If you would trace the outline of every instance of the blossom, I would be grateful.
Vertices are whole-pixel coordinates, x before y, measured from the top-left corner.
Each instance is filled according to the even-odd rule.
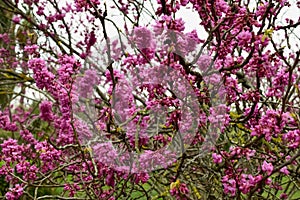
[[[140,186],[150,180],[157,185],[146,191],[151,197],[153,189],[163,190],[161,196],[167,195],[164,186],[169,185],[170,198],[181,200],[194,198],[199,199],[197,191],[212,186],[211,190],[218,199],[233,199],[235,195],[258,198],[260,194],[282,189],[282,176],[296,176],[288,169],[297,165],[299,159],[295,157],[300,144],[299,115],[299,74],[297,45],[292,42],[282,51],[280,40],[271,40],[270,32],[279,33],[289,42],[289,33],[298,26],[294,19],[286,19],[286,25],[279,26],[280,11],[290,4],[287,0],[262,2],[251,8],[246,3],[222,0],[209,1],[197,0],[157,0],[154,12],[145,8],[152,3],[145,1],[144,7],[136,1],[117,0],[113,4],[98,0],[76,0],[69,3],[43,0],[15,0],[14,11],[23,10],[21,6],[30,7],[35,13],[12,14],[7,20],[18,25],[24,17],[26,27],[35,29],[42,39],[35,45],[25,44],[24,48],[15,42],[13,34],[6,33],[0,34],[0,61],[1,65],[0,84],[17,84],[14,93],[8,98],[10,105],[0,112],[0,177],[6,182],[5,199],[21,199],[25,189],[34,190],[41,183],[47,187],[56,183],[65,188],[57,196],[84,196],[89,193],[91,199],[107,199],[130,198],[126,192],[136,193]],[[34,78],[37,88],[35,94],[44,89],[41,101],[37,112],[35,106],[25,100],[32,88],[30,75]],[[200,18],[190,21],[199,27],[191,32],[185,29],[184,20],[180,18],[181,12],[188,9]],[[200,174],[214,175],[214,167],[222,181],[215,179],[199,179],[200,183],[190,184]],[[105,36],[106,48],[100,50],[96,45],[103,31]],[[146,14],[155,21],[153,31],[144,23]],[[81,99],[96,95],[96,101],[80,101],[87,104],[74,108]],[[119,35],[114,41],[111,27],[115,27]],[[124,16],[125,22],[112,20],[120,14]],[[100,90],[99,95],[93,92],[93,87],[98,83]],[[290,198],[286,193],[278,192],[282,200]],[[34,119],[38,118],[48,122],[46,127]],[[15,107],[19,98],[23,113]],[[44,20],[35,20],[33,14],[41,15]],[[200,159],[203,154],[211,155],[210,159]],[[88,107],[97,104],[95,113]],[[244,84],[244,80],[250,80],[254,84]],[[178,178],[191,182],[181,183]],[[78,121],[77,116],[87,121]],[[84,77],[78,74],[85,71]],[[241,72],[244,78],[237,76]],[[282,167],[286,161],[288,165]]]
[[[150,30],[145,27],[136,27],[134,30],[134,42],[136,43],[137,47],[141,49],[141,50],[147,48],[152,47],[154,45],[152,40],[153,40],[152,34]]]
[[[94,86],[99,82],[99,78],[97,75],[97,71],[95,70],[86,70],[84,76],[82,77],[78,77],[76,81],[76,83],[78,94],[80,97],[87,98],[91,96],[93,91]]]
[[[38,45],[34,44],[35,45],[27,45],[24,47],[24,51],[28,53],[28,54],[32,54],[36,53],[38,48],[39,48]]]
[[[246,194],[250,192],[252,188],[254,188],[262,179],[263,178],[262,175],[253,176],[252,174],[241,174],[241,175],[238,180],[239,190],[244,194]]]
[[[103,143],[99,143],[95,145],[92,147],[96,160],[100,161],[103,164],[109,166],[115,166],[116,164],[116,159],[118,158],[118,154],[116,150],[114,148],[112,144],[113,143],[107,142]]]
[[[272,175],[271,174],[273,170],[273,166],[272,163],[267,163],[269,162],[264,161],[261,167],[262,167],[262,171],[267,172],[268,175]]]
[[[37,173],[38,169],[35,165],[31,165],[28,161],[23,161],[21,162],[16,165],[16,169],[17,173],[22,174],[23,174],[23,179],[26,180],[35,180],[37,176]]]
[[[281,195],[280,193],[280,199],[288,199],[288,195],[286,193],[282,193]]]
[[[222,163],[222,156],[218,154],[214,153],[212,154],[213,160],[216,164],[218,164]]]
[[[300,130],[291,130],[287,132],[288,133],[283,134],[282,139],[288,143],[288,147],[292,149],[295,149],[299,147],[300,141]]]
[[[23,151],[24,153],[25,149],[23,145],[19,145],[17,140],[10,138],[6,140],[0,145],[2,149],[2,155],[4,156],[3,160],[7,162],[13,162],[17,161],[20,162],[24,160]]]
[[[70,197],[74,197],[74,196],[76,193],[76,191],[80,190],[80,186],[78,184],[74,183],[75,184],[65,184],[64,189],[65,191],[69,191],[69,195]]]
[[[242,33],[241,31],[237,37],[238,41],[238,45],[241,46],[249,45],[250,43],[250,41],[252,37],[252,33],[248,31],[242,31]]]
[[[212,59],[211,56],[207,55],[201,55],[197,61],[197,62],[199,69],[203,70],[201,71],[206,71],[209,67],[211,63]]]
[[[30,131],[26,130],[21,130],[20,133],[21,137],[27,142],[34,144],[36,143],[36,140]]]
[[[9,188],[9,190],[5,195],[6,199],[9,200],[16,200],[20,198],[23,193],[23,188],[20,184],[16,184],[13,188]]]
[[[74,75],[77,73],[81,66],[81,63],[77,60],[76,60],[74,56],[73,56],[64,55],[60,56],[58,61],[60,65],[59,69],[58,70],[59,79],[60,83],[68,87],[68,83],[69,85],[72,81],[72,75]]]
[[[40,115],[41,119],[49,122],[52,120],[53,120],[52,106],[52,102],[48,101],[43,101],[42,104],[41,102],[39,106],[40,110]]]
[[[138,49],[140,49],[143,54],[143,57],[142,57],[145,63],[146,62],[148,58],[148,60],[153,58],[154,57],[155,47],[156,46],[155,43],[152,32],[148,29],[145,27],[136,27],[134,30],[134,39],[133,37],[134,42]],[[145,60],[144,56],[146,56],[147,59]]]
[[[19,16],[15,15],[14,17],[13,15],[12,21],[17,24],[19,24],[21,19],[20,18]]]
[[[175,181],[177,182],[172,182],[170,185],[170,193],[171,195],[176,197],[176,199],[187,199],[183,196],[189,193],[189,189],[188,189],[186,184],[184,183],[182,183],[178,180]]]
[[[235,196],[236,194],[236,181],[234,179],[230,179],[228,175],[227,175],[223,177],[222,180],[223,185],[224,189],[224,193],[226,194],[230,194],[231,196]]]
[[[56,149],[46,141],[42,141],[44,142],[39,142],[34,145],[34,147],[39,155],[39,158],[42,162],[43,163],[41,167],[40,168],[43,173],[47,172],[54,169],[58,164],[58,162],[62,153],[61,151]]]
[[[280,172],[286,175],[288,175],[290,173],[287,168],[287,166],[284,166],[284,167],[280,169]]]
[[[136,174],[135,173],[134,179],[135,183],[139,184],[137,183],[141,182],[142,183],[146,183],[149,179],[150,177],[148,173],[146,172],[140,172]]]
[[[0,110],[0,128],[7,131],[17,131],[18,129],[18,128],[15,123],[11,122],[9,118],[9,115],[5,112],[1,112]]]
[[[283,120],[282,115],[280,115],[278,111],[274,110],[267,110],[265,114],[266,115],[263,115],[259,121],[259,123],[252,126],[251,131],[252,129],[251,136],[258,136],[263,135],[267,141],[270,141],[272,137],[278,137],[278,135],[281,131],[286,123],[286,122],[287,121]]]
[[[55,77],[54,74],[49,71],[48,70],[45,60],[44,60],[40,58],[34,58],[28,61],[28,67],[33,70],[34,74],[34,78],[36,82],[36,84],[39,89],[43,89],[46,88],[47,90],[51,90],[52,84],[54,80]]]
[[[182,6],[186,6],[189,2],[189,0],[180,0],[180,2]]]

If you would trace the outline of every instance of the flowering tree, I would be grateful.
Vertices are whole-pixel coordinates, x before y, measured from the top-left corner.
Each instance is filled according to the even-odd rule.
[[[283,0],[254,1],[196,0],[112,0],[108,1],[88,0],[63,1],[53,0],[0,0],[1,19],[0,34],[0,97],[2,109],[0,113],[0,182],[1,199],[296,199],[300,197],[299,189],[300,135],[299,46],[300,2]],[[295,15],[286,15],[290,9],[295,9]],[[188,21],[196,21],[188,26]]]

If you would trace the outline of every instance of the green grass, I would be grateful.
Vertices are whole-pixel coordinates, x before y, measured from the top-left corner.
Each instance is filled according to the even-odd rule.
[[[290,178],[287,176],[283,176],[282,178],[281,185],[283,189],[284,190],[276,190],[272,188],[268,188],[268,191],[265,190],[263,194],[261,195],[265,198],[270,199],[270,198],[274,199],[275,195],[279,200],[280,195],[285,192],[287,195],[288,193],[288,199],[291,200],[299,200],[300,198],[300,190],[297,189],[297,186],[299,189],[300,185],[300,184],[294,181],[290,183]]]

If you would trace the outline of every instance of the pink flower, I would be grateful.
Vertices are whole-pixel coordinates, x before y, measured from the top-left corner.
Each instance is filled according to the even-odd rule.
[[[23,151],[24,153],[25,149],[23,145],[19,145],[17,140],[10,138],[6,140],[0,145],[2,149],[2,155],[4,158],[3,160],[6,162],[16,162],[14,161],[20,162],[24,160]]]
[[[134,30],[134,41],[133,41],[137,47],[138,48],[139,48],[148,59],[150,59],[154,57],[154,53],[155,43],[153,39],[152,33],[148,28],[144,27],[136,27]]]
[[[35,58],[28,61],[28,67],[33,70],[34,74],[34,76],[33,76],[36,82],[36,84],[39,89],[43,89],[45,88],[48,90],[52,89],[51,88],[51,84],[53,81],[55,77],[52,73],[48,71],[48,69],[44,60],[40,58]]]
[[[201,70],[206,71],[209,67],[211,63],[212,58],[210,57],[212,56],[206,55],[201,55],[197,61],[198,66],[200,69]]]
[[[82,77],[78,77],[76,81],[76,86],[79,94],[78,95],[84,98],[87,98],[91,96],[93,91],[93,87],[98,83],[99,79],[99,78],[97,75],[97,71],[95,70],[88,70],[90,69],[86,70],[84,76]]]
[[[248,31],[242,31],[237,37],[238,41],[238,45],[241,46],[245,46],[251,43],[250,42],[250,41],[252,37],[252,33]]]
[[[20,135],[26,142],[34,144],[36,143],[36,141],[34,137],[30,131],[26,130],[21,130],[20,133]]]
[[[62,55],[64,56],[60,56],[58,61],[60,65],[59,70],[58,68],[59,81],[64,85],[66,85],[72,82],[72,75],[76,74],[80,68],[81,67],[81,63],[77,60],[76,60],[74,56]]]
[[[282,136],[282,139],[288,143],[288,147],[292,149],[295,149],[299,147],[300,141],[300,131],[298,130],[291,130],[289,131],[285,134]]]
[[[214,153],[212,155],[214,163],[218,164],[222,163],[222,156],[218,154]]]
[[[7,200],[16,200],[20,198],[23,193],[23,186],[22,188],[20,184],[16,184],[14,188],[9,188],[9,190],[6,194],[5,196]]]
[[[149,174],[145,172],[143,172],[135,174],[134,178],[134,182],[137,184],[141,182],[142,183],[146,183],[149,179],[150,178]]]
[[[189,189],[188,189],[186,184],[182,183],[181,182],[179,189],[180,193],[183,194],[188,194],[189,193]]]
[[[74,196],[76,193],[76,191],[80,190],[80,186],[79,186],[75,183],[73,184],[65,184],[64,190],[67,191],[69,191],[69,195],[70,197],[74,197]]]
[[[186,6],[189,2],[189,0],[180,0],[180,2],[182,6]]]
[[[52,102],[48,101],[44,101],[39,105],[40,111],[40,115],[41,119],[49,122],[53,119],[52,106]]]
[[[106,181],[105,181],[108,186],[114,187],[115,183],[114,173],[115,172],[112,171],[108,172],[108,173],[106,177]]]
[[[17,24],[19,24],[21,19],[20,18],[19,16],[14,16],[12,19],[13,22]]]
[[[235,196],[236,194],[236,181],[233,179],[229,179],[229,176],[227,175],[223,177],[222,180],[223,185],[224,189],[224,193],[226,194],[230,193],[228,194],[231,194],[231,196]]]
[[[288,195],[286,193],[282,193],[280,196],[280,199],[288,199]]]
[[[88,35],[86,35],[85,40],[86,46],[87,44],[86,51],[88,53],[89,53],[92,46],[96,43],[97,39],[97,38],[94,31],[93,31]]]
[[[180,183],[180,182],[178,179],[176,182],[172,182],[170,188],[171,186],[170,190],[170,194],[173,196],[175,196],[175,198],[179,200],[183,200],[187,198],[183,197],[189,193],[189,189],[188,189],[186,184],[184,183]]]
[[[267,163],[269,162],[264,161],[262,167],[262,171],[267,172],[268,175],[272,175],[271,174],[273,170],[273,166],[272,163]]]
[[[280,172],[285,174],[286,175],[290,174],[289,173],[288,168],[287,170],[287,166],[284,166],[284,167],[280,169]]]
[[[0,128],[7,131],[17,131],[18,129],[18,128],[15,123],[10,122],[9,115],[8,117],[7,113],[3,112],[0,111]]]
[[[271,178],[267,178],[265,181],[265,182],[266,185],[270,185],[272,183],[272,179]]]
[[[27,45],[24,47],[24,51],[28,53],[28,54],[32,54],[36,53],[36,52],[38,48],[38,46],[34,44],[35,45]]]

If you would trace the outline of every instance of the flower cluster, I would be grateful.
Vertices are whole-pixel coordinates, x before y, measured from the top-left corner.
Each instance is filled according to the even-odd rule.
[[[47,66],[45,60],[44,60],[40,58],[35,58],[28,61],[28,67],[33,70],[34,74],[34,76],[33,76],[36,82],[37,87],[40,89],[44,89],[51,90],[52,85],[55,77],[55,75],[49,71]]]
[[[98,0],[61,2],[57,0],[25,0],[21,2],[16,0],[14,4],[0,5],[0,13],[4,13],[5,19],[1,21],[0,34],[0,186],[1,197],[11,200],[27,198],[38,199],[59,199],[87,197],[91,199],[130,199],[146,197],[184,199],[250,199],[271,198],[296,199],[299,186],[300,138],[299,39],[294,36],[299,27],[299,16],[282,17],[287,10],[300,7],[299,3],[284,0],[260,1],[255,4],[246,1],[204,0],[149,0],[145,1],[131,0],[102,1]],[[186,11],[200,20],[185,21],[180,15]]]

